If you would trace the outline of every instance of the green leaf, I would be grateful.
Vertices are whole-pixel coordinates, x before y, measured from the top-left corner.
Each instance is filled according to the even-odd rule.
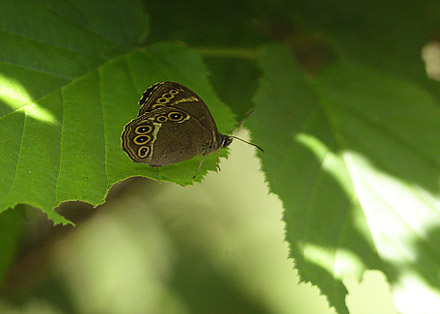
[[[440,110],[434,97],[414,84],[356,65],[336,64],[321,75],[313,88],[304,78],[301,70],[292,58],[288,50],[278,46],[270,46],[265,49],[260,61],[260,66],[263,72],[260,89],[255,98],[256,112],[249,122],[254,141],[265,148],[265,153],[260,155],[271,191],[279,195],[285,206],[286,237],[291,247],[291,254],[303,279],[317,285],[340,314],[348,311],[345,302],[346,291],[342,281],[344,275],[351,274],[361,278],[364,269],[379,269],[385,273],[392,286],[395,304],[398,310],[405,313],[427,312],[440,306],[440,282],[438,267],[440,261],[439,228],[440,224],[439,199],[439,156]]]
[[[207,57],[205,59],[211,73],[211,81],[214,88],[219,95],[220,98],[226,102],[240,120],[245,117],[246,113],[252,109],[252,102],[251,100],[257,88],[259,74],[256,68],[256,64],[255,60],[224,58],[211,58]]]
[[[427,89],[440,100],[439,83],[428,80],[421,54],[422,49],[425,45],[434,40],[439,27],[440,13],[440,5],[439,1],[424,0],[415,2],[410,0],[395,1],[365,0],[355,1],[341,0],[334,2],[312,2],[306,1],[285,3],[291,8],[284,11],[290,13],[289,20],[301,21],[301,29],[306,32],[320,38],[343,62],[351,61],[368,65],[380,71],[405,79],[410,79]]]
[[[432,30],[438,27],[438,21],[440,17],[439,4],[430,0],[424,0],[416,2],[408,0],[397,1],[363,0],[354,2],[347,0],[323,3],[302,1],[298,3],[289,3],[291,19],[298,20],[302,22],[304,28],[321,33],[327,42],[331,43],[332,47],[339,56],[345,60],[350,59],[377,67],[395,74],[420,78],[423,72],[422,61],[420,57],[420,51],[422,47],[432,36]]]
[[[101,0],[92,4],[77,2],[32,2],[22,1],[17,6],[5,5],[5,10],[1,10],[2,29],[0,42],[2,53],[0,61],[0,83],[2,87],[0,95],[0,154],[1,169],[0,192],[0,211],[24,203],[40,208],[56,223],[68,222],[53,210],[59,203],[69,200],[82,200],[95,205],[102,203],[109,188],[115,183],[131,176],[144,176],[163,181],[171,181],[184,185],[191,184],[201,157],[158,169],[132,162],[122,151],[120,136],[124,125],[136,116],[139,109],[137,102],[144,90],[157,81],[174,80],[192,88],[206,101],[218,125],[219,130],[225,132],[232,128],[234,119],[231,111],[215,97],[207,79],[207,71],[197,54],[186,48],[167,43],[157,44],[144,50],[135,47],[145,36],[147,18],[138,2],[134,1],[131,5],[123,1],[108,3]],[[207,169],[216,169],[216,155],[208,157],[196,180],[200,182]],[[20,23],[15,22],[19,16]]]
[[[183,41],[192,45],[198,46],[231,47],[244,47],[262,42],[263,36],[256,20],[256,14],[255,9],[259,5],[254,1],[247,0],[243,1],[226,0],[220,1],[207,1],[189,0],[185,1],[175,0],[170,0],[165,3],[158,1],[152,1],[144,0],[145,6],[150,14],[154,17],[151,24],[152,31],[151,40],[156,41],[160,41],[166,38],[170,40]]]

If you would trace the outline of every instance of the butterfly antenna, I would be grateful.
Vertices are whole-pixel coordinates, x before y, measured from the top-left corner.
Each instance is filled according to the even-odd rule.
[[[264,151],[261,147],[256,144],[249,142],[238,137],[232,135],[228,135],[231,137],[239,140],[243,142],[253,146],[257,148],[262,152],[264,153]]]

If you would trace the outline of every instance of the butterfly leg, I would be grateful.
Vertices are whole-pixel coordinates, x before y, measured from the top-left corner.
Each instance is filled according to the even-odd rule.
[[[161,183],[162,183],[160,176],[160,168],[162,167],[157,167],[158,182]]]
[[[219,166],[219,162],[220,148],[222,147],[219,147],[217,155],[217,167],[219,171],[221,171],[220,164]]]
[[[200,163],[194,176],[193,175],[193,179],[195,179],[197,175],[198,174],[201,167],[203,163],[206,156],[204,153]]]

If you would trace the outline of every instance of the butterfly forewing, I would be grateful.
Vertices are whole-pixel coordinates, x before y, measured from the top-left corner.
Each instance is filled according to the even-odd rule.
[[[155,91],[161,86],[167,82],[158,82],[148,88],[143,94],[138,103],[141,107],[141,109],[138,114],[138,116],[139,116],[147,111],[151,111],[152,110],[148,110],[149,106],[153,103],[151,101],[155,102],[154,101],[153,96],[159,94]]]
[[[160,82],[153,85],[145,91],[138,103],[142,106],[138,113],[138,117],[146,113],[162,107],[175,107],[185,111],[200,122],[211,133],[215,140],[217,140],[218,132],[214,121],[207,106],[201,98],[189,88],[176,82],[164,81],[166,82]]]

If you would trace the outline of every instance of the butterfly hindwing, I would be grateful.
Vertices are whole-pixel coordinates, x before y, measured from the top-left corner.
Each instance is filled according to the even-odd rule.
[[[207,149],[213,145],[211,134],[199,121],[186,112],[178,108],[166,107],[159,107],[138,117],[127,124],[124,129],[122,136],[122,145],[124,150],[132,160],[142,163],[146,163],[155,166],[162,166],[188,159],[196,155],[204,153]]]

